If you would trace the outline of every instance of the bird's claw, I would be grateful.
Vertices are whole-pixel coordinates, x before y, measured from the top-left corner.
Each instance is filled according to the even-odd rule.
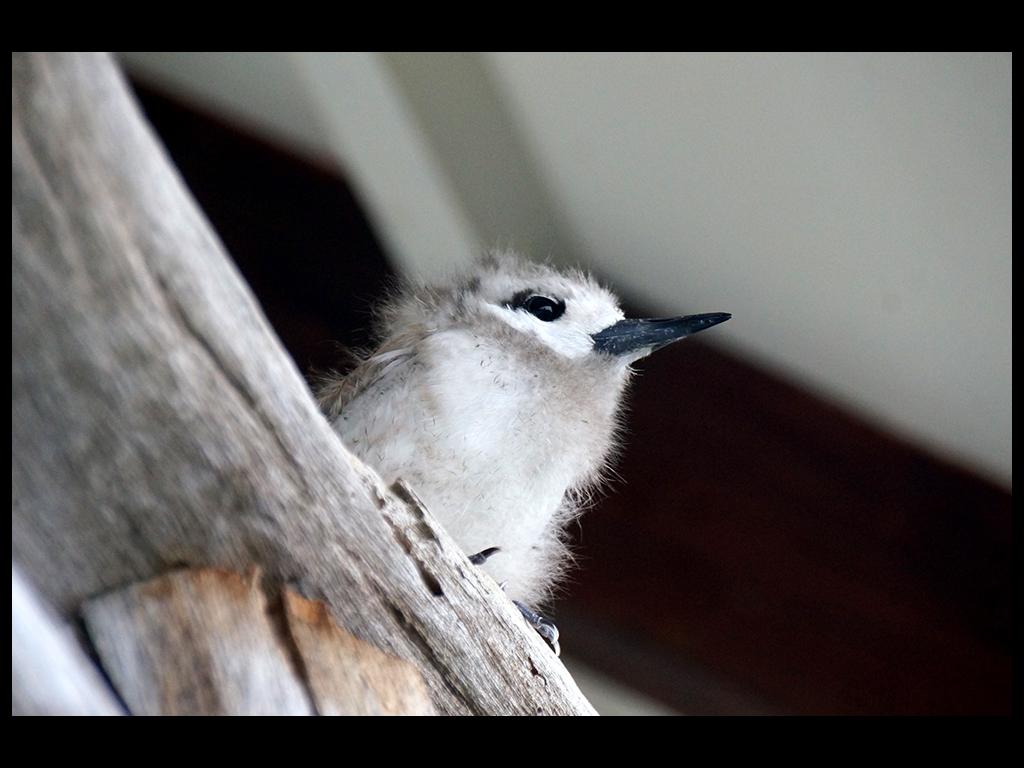
[[[560,648],[558,640],[559,636],[559,631],[556,625],[552,621],[520,602],[513,600],[513,602],[527,622],[547,643],[551,648],[557,657],[560,655]]]
[[[500,548],[496,547],[490,547],[468,557],[471,564],[479,566],[486,562],[493,555],[500,551]]]
[[[560,656],[559,635],[559,630],[553,622],[519,601],[513,600],[515,605],[527,622],[551,648],[556,656]],[[474,565],[479,566],[483,564],[492,556],[501,550],[497,547],[490,547],[468,557],[469,561]],[[504,582],[500,586],[504,590]]]

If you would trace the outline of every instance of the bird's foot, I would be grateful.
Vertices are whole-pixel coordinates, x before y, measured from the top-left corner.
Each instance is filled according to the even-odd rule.
[[[525,619],[551,648],[557,657],[560,655],[560,648],[558,640],[559,636],[559,631],[556,625],[550,620],[519,601],[513,600],[513,602]]]
[[[514,604],[528,623],[552,649],[556,656],[560,656],[560,647],[558,642],[559,630],[553,622],[519,601],[513,600]],[[492,556],[501,550],[497,547],[491,547],[472,555],[468,558],[471,563],[478,566],[483,564]],[[504,591],[504,583],[502,587]]]

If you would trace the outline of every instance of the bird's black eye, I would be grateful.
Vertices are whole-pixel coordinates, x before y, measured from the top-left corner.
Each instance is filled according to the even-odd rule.
[[[524,309],[542,321],[551,322],[561,317],[565,310],[566,306],[564,301],[533,293],[524,293],[516,296],[510,306],[515,309]]]

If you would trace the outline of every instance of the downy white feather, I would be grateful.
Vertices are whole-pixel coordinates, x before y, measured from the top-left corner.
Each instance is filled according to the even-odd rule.
[[[390,482],[403,478],[468,555],[495,546],[501,550],[483,566],[514,598],[532,605],[547,598],[569,559],[563,539],[564,526],[578,514],[607,469],[619,429],[618,413],[633,358],[595,353],[591,335],[624,319],[616,298],[587,275],[529,262],[508,253],[493,253],[449,289],[412,288],[399,292],[380,313],[379,344],[347,377],[329,377],[320,391],[321,404],[346,446]],[[514,305],[514,298],[529,293],[564,301],[564,314],[549,323]]]

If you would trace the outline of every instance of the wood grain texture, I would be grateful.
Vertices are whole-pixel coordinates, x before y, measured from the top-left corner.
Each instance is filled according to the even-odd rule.
[[[308,600],[291,591],[283,593],[283,606],[289,632],[318,712],[323,715],[429,715],[436,714],[421,676],[411,664],[384,653],[342,630],[333,622],[325,605],[319,601]]]
[[[203,568],[177,571],[88,600],[82,608],[86,629],[102,665],[132,714],[155,715],[422,715],[435,713],[422,677],[413,665],[384,653],[339,628],[322,602],[304,598],[291,590],[267,594],[256,571],[245,576],[217,569]]]
[[[329,604],[333,619],[357,637],[414,664],[423,675],[437,710],[449,714],[593,713],[566,671],[493,582],[469,562],[409,493],[395,493],[346,451],[317,409],[310,393],[145,123],[109,56],[69,54],[14,54],[12,63],[12,556],[28,579],[63,616],[71,617],[85,599],[189,563],[243,570],[255,564],[275,583],[286,583]]]
[[[132,715],[309,715],[314,711],[299,671],[292,660],[286,638],[268,614],[268,603],[254,572],[245,578],[233,573],[211,569],[194,569],[175,572],[140,584],[117,590],[86,602],[82,611],[88,633],[102,664]]]

